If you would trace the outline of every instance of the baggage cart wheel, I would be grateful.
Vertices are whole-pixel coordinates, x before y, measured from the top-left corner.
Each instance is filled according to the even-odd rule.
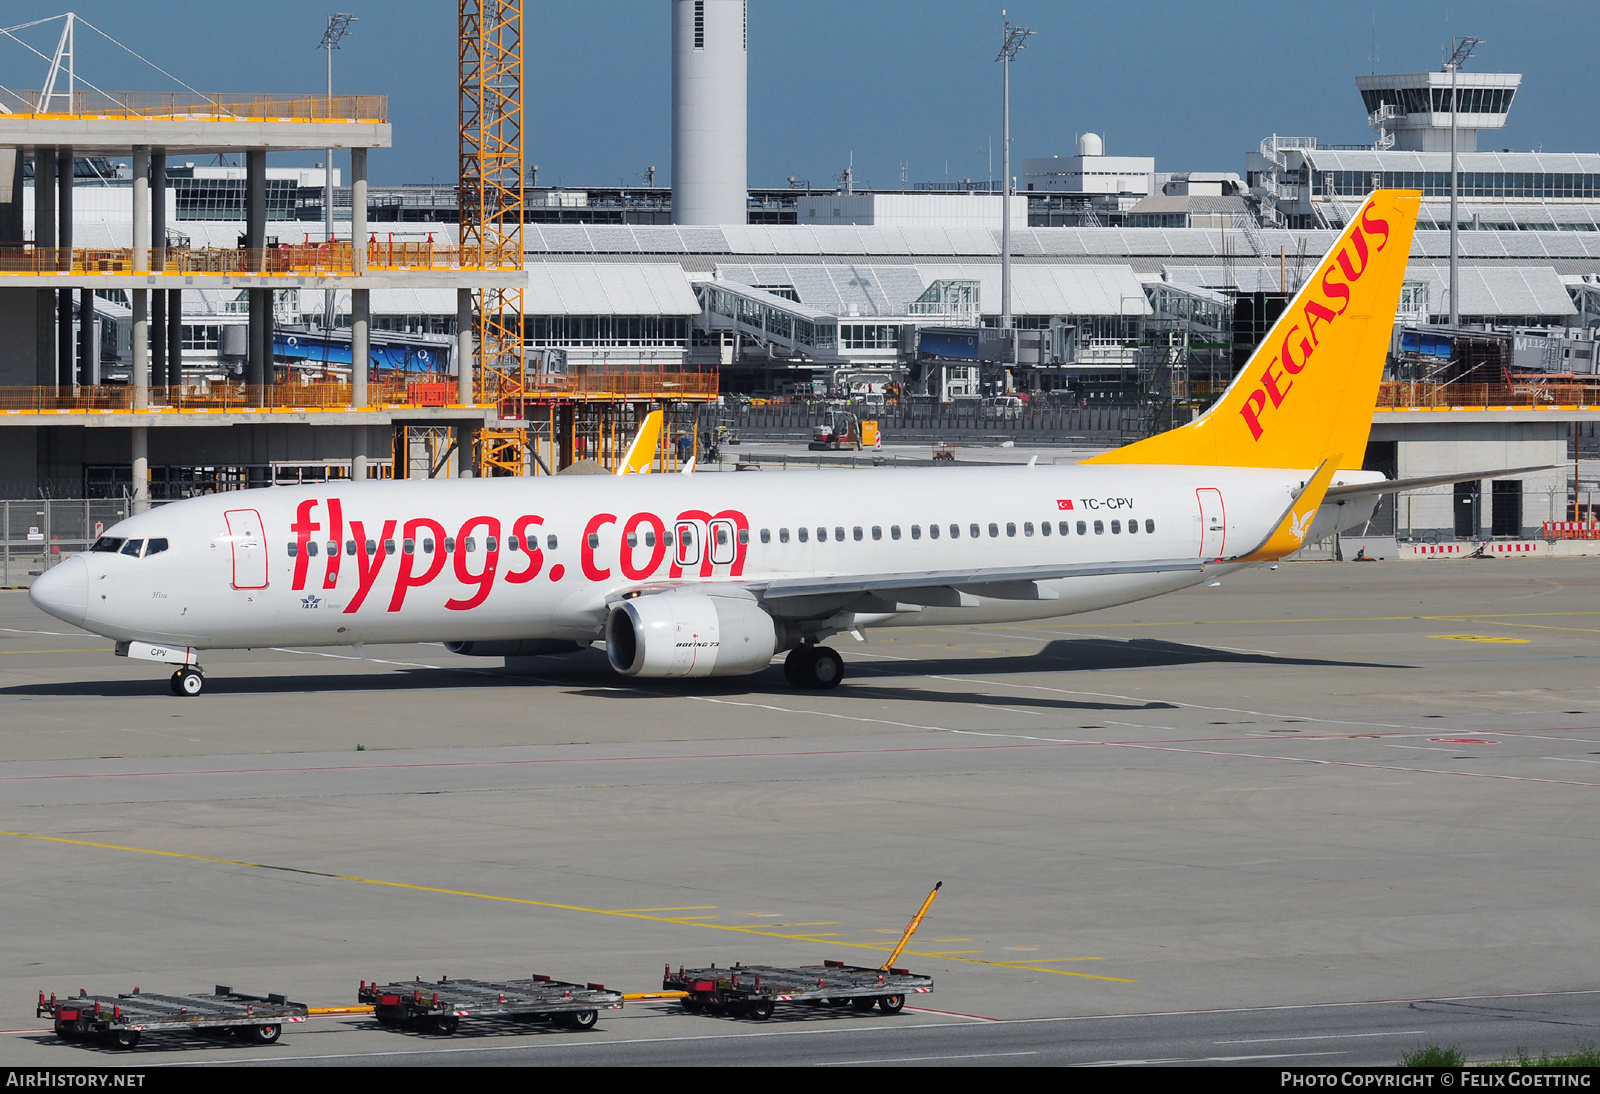
[[[117,1048],[125,1050],[131,1050],[137,1046],[141,1038],[140,1030],[121,1029],[111,1032],[108,1036],[108,1040]]]
[[[871,1010],[878,1000],[872,997],[857,997],[850,1000],[852,1008],[859,1012],[863,1012]]]
[[[810,667],[810,686],[817,690],[830,690],[837,687],[843,676],[844,670],[842,659],[838,653],[831,648],[818,646]]]
[[[452,1016],[440,1016],[433,1019],[431,1025],[432,1032],[444,1036],[452,1035],[457,1031],[459,1024],[459,1017],[451,1015]]]
[[[691,996],[686,996],[680,1001],[685,1010],[691,1013],[697,1013],[701,1011],[704,1005],[702,1001]]]
[[[831,997],[825,1000],[825,1005],[829,1007],[842,1007],[848,1005],[850,1001],[848,998],[833,998]]]
[[[402,1020],[396,1015],[392,1013],[386,1013],[384,1008],[380,1007],[375,1009],[374,1017],[380,1025],[386,1028],[399,1028],[402,1024]]]
[[[876,1002],[884,1014],[897,1014],[903,1010],[905,1003],[905,996],[897,994],[880,997]]]
[[[565,1016],[565,1024],[571,1028],[582,1031],[594,1028],[598,1019],[598,1010],[583,1010],[570,1013]]]
[[[775,1009],[775,1002],[769,998],[751,1000],[747,1012],[749,1018],[759,1021],[765,1021],[771,1018]]]
[[[281,1035],[282,1026],[278,1024],[264,1024],[250,1027],[244,1031],[247,1040],[259,1044],[270,1044],[276,1042]]]
[[[181,695],[187,697],[194,697],[200,695],[204,688],[204,677],[196,668],[187,667],[179,671],[178,688]]]

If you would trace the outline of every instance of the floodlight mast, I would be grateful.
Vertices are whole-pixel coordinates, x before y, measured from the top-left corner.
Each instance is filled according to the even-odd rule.
[[[1457,158],[1457,113],[1459,104],[1456,79],[1459,68],[1471,55],[1475,47],[1483,43],[1483,39],[1476,37],[1452,38],[1452,53],[1444,68],[1451,76],[1450,105],[1451,125],[1450,147],[1451,151],[1451,174],[1449,286],[1449,322],[1452,327],[1459,326],[1460,321],[1458,301],[1459,278],[1458,273],[1458,200],[1459,178]]]
[[[333,92],[333,61],[332,54],[357,18],[353,13],[329,13],[326,29],[317,48],[327,51],[327,98],[330,111]],[[333,149],[326,149],[324,165],[324,218],[327,244],[331,255],[334,238],[334,200],[332,176]],[[324,309],[325,346],[324,355],[326,360],[327,343],[335,326],[335,294],[332,289],[325,292]],[[352,249],[364,242],[352,239]]]
[[[1024,46],[1026,38],[1034,34],[1032,29],[1011,25],[1003,8],[1002,13],[1004,34],[1002,48],[996,60],[1003,64],[1003,148],[1001,294],[1002,299],[1001,330],[1008,331],[1012,329],[1011,287],[1011,248],[1010,244],[1012,183],[1010,165],[1011,140],[1010,136],[1009,81],[1009,65]]]

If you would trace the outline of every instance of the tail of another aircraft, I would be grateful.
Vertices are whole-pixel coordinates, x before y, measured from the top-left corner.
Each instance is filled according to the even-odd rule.
[[[650,472],[659,444],[663,426],[664,411],[656,410],[648,413],[640,423],[638,431],[616,472],[619,475]]]
[[[1176,429],[1085,460],[1089,464],[1182,464],[1315,469],[1332,456],[1357,469],[1362,464],[1422,194],[1416,191],[1382,190],[1372,193],[1220,399],[1200,418]]]

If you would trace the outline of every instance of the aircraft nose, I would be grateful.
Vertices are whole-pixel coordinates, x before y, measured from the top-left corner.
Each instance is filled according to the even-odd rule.
[[[88,566],[81,557],[74,556],[39,575],[30,586],[29,597],[34,605],[53,616],[80,627],[85,621],[88,595]]]

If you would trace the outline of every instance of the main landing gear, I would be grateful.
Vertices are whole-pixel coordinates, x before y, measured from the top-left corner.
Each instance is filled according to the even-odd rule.
[[[843,676],[843,662],[839,654],[830,648],[808,643],[791,650],[784,663],[785,679],[796,688],[814,690],[829,690],[838,686]]]
[[[173,672],[170,685],[173,694],[178,696],[191,697],[200,695],[204,688],[204,676],[198,666],[185,666]]]

